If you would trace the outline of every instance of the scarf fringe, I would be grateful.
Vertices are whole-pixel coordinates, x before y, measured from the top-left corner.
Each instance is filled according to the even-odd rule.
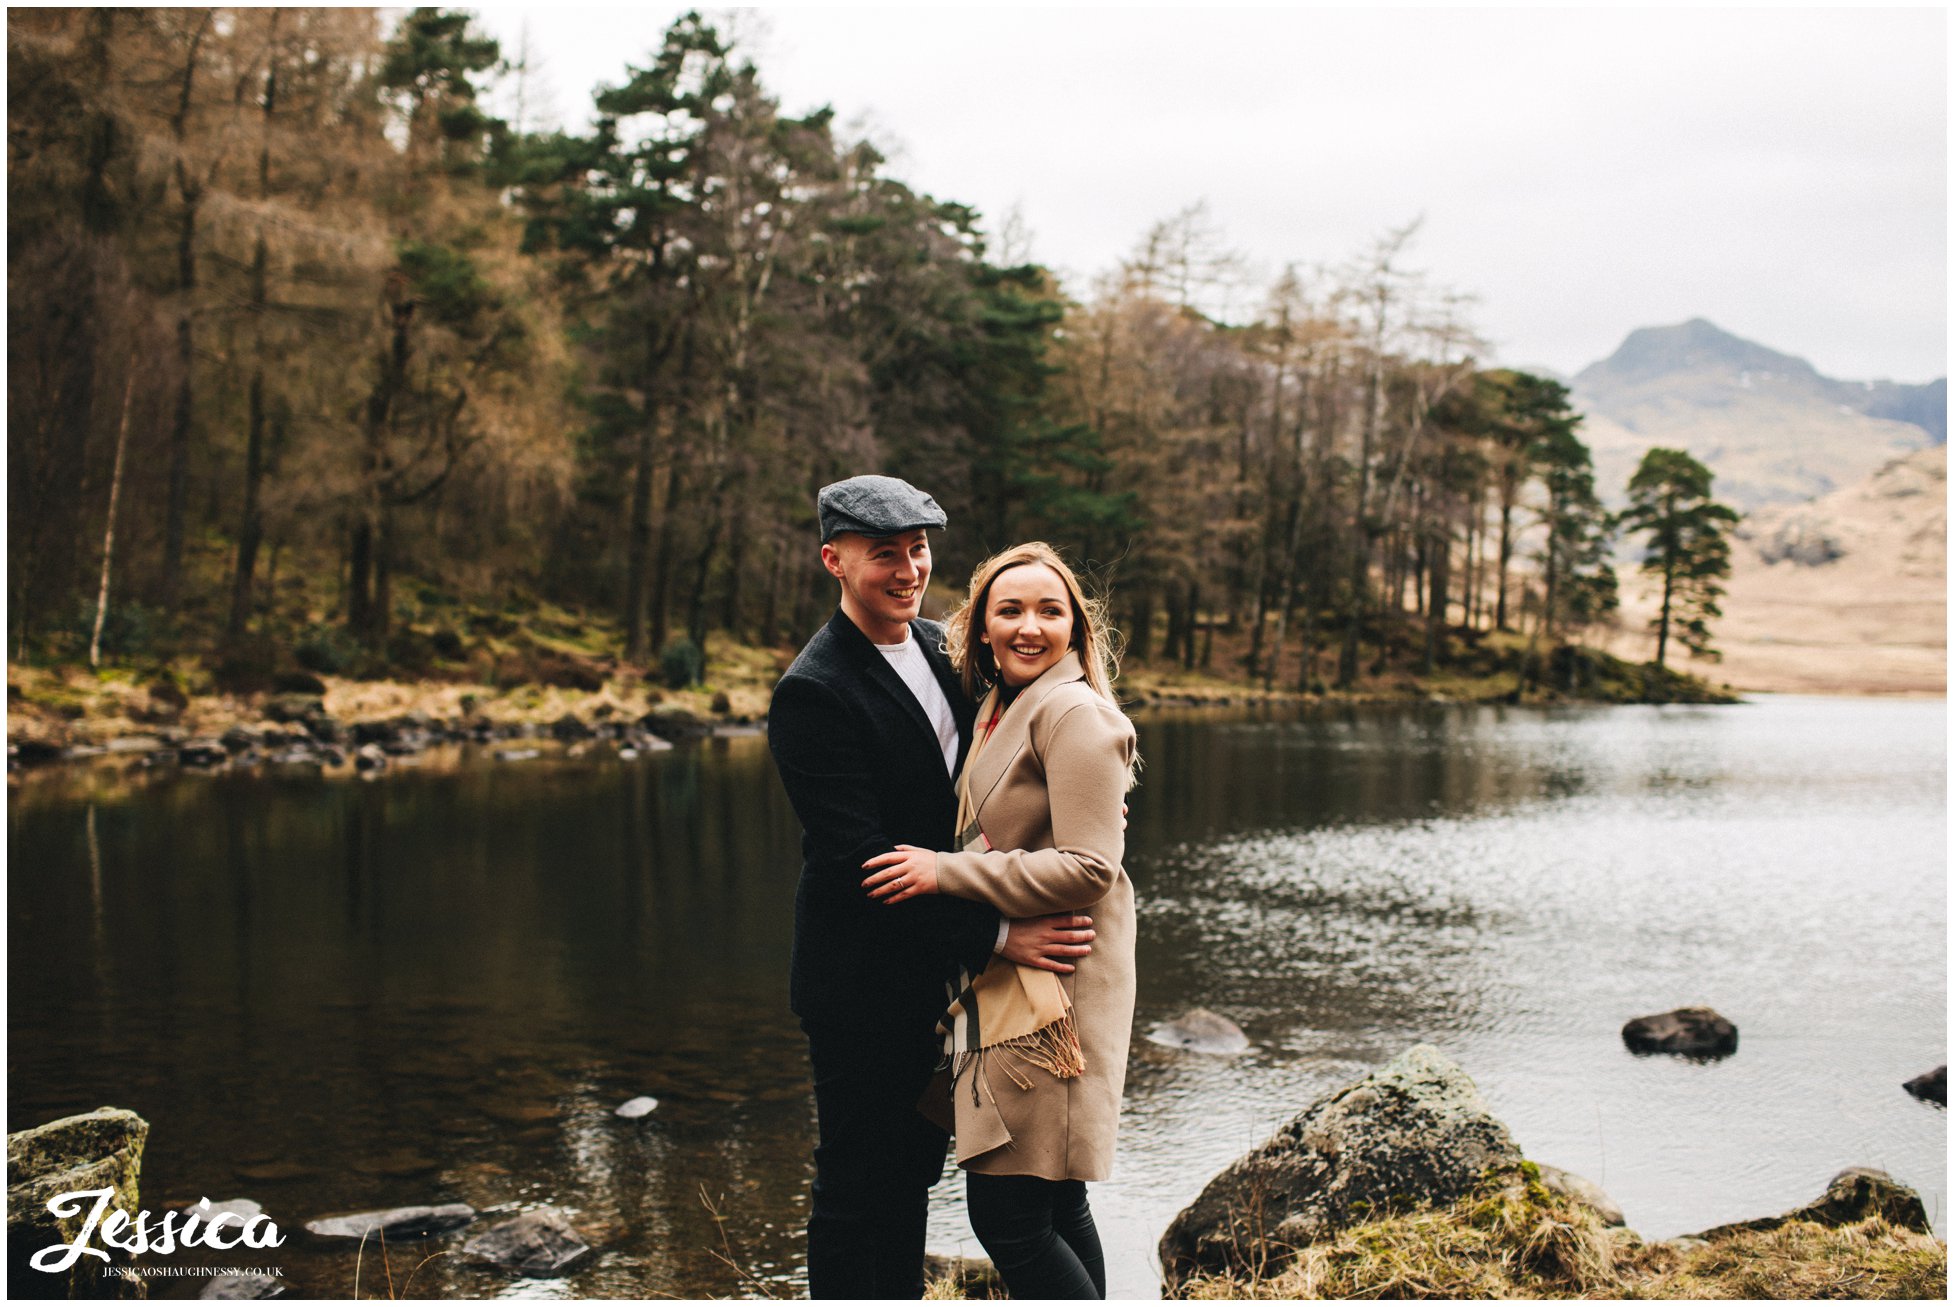
[[[986,1070],[986,1054],[998,1054],[992,1061],[1022,1090],[1032,1090],[1033,1082],[1021,1068],[1026,1066],[1042,1070],[1058,1079],[1076,1078],[1084,1073],[1086,1064],[1072,1015],[1069,1009],[1064,1015],[1034,1032],[959,1054],[953,1078],[960,1078],[975,1065],[980,1075]],[[971,1084],[973,1104],[979,1103],[977,1077],[973,1075]]]

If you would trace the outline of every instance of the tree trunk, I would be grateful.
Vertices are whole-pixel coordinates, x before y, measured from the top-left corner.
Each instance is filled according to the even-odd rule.
[[[251,311],[256,324],[253,371],[247,389],[246,467],[227,638],[234,645],[244,636],[249,620],[256,558],[262,537],[260,498],[264,473],[265,379],[263,328],[266,305],[267,244],[261,227],[256,238],[250,282]]]
[[[627,570],[624,619],[626,638],[624,656],[626,662],[643,665],[649,661],[647,618],[652,535],[651,513],[654,446],[649,396],[651,392],[647,389],[647,412],[642,415],[637,441],[627,548]]]
[[[1441,520],[1431,537],[1429,577],[1430,595],[1426,608],[1425,638],[1420,667],[1422,675],[1430,676],[1446,657],[1445,645],[1451,546],[1447,525]]]
[[[100,646],[109,594],[114,540],[114,528],[121,484],[135,371],[131,359],[122,401],[112,474],[108,509],[104,531],[103,558],[96,612],[89,651],[89,663],[92,668],[99,666]]]

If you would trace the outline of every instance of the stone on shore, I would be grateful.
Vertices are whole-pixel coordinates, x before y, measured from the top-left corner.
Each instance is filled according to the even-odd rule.
[[[425,1205],[404,1207],[315,1219],[305,1224],[305,1229],[314,1235],[322,1237],[359,1239],[370,1234],[392,1241],[432,1238],[462,1228],[475,1220],[475,1209],[463,1202],[433,1206]]]
[[[558,1275],[591,1250],[560,1209],[545,1206],[522,1214],[471,1238],[462,1248],[463,1257],[494,1265],[518,1275],[540,1277]]]
[[[1694,1237],[1708,1242],[1746,1231],[1771,1231],[1793,1221],[1805,1221],[1831,1228],[1848,1226],[1878,1215],[1890,1225],[1923,1234],[1932,1234],[1932,1225],[1920,1195],[1882,1170],[1855,1166],[1839,1173],[1829,1182],[1826,1191],[1814,1201],[1784,1214],[1717,1226]]]
[[[131,1264],[127,1254],[110,1246],[101,1248],[111,1260],[81,1256],[64,1272],[41,1271],[31,1267],[30,1258],[45,1247],[76,1242],[94,1211],[94,1201],[79,1201],[75,1215],[61,1218],[48,1209],[49,1200],[79,1191],[113,1189],[110,1206],[134,1220],[140,1211],[140,1170],[149,1125],[139,1115],[125,1109],[104,1107],[8,1135],[8,1297],[57,1298],[143,1297],[143,1282],[118,1274]]]
[[[1537,1164],[1541,1185],[1548,1190],[1590,1208],[1610,1227],[1622,1227],[1626,1225],[1625,1215],[1620,1208],[1600,1186],[1584,1177],[1544,1164]]]
[[[1293,1249],[1389,1211],[1425,1203],[1449,1203],[1472,1191],[1491,1166],[1520,1164],[1521,1152],[1462,1069],[1432,1046],[1417,1045],[1359,1083],[1320,1097],[1259,1148],[1225,1169],[1171,1222],[1158,1247],[1168,1291],[1201,1272],[1275,1274],[1293,1255]]]
[[[187,741],[178,748],[178,759],[181,765],[188,767],[219,767],[229,762],[231,754],[220,738],[202,737]]]
[[[1633,1053],[1668,1053],[1702,1057],[1722,1057],[1735,1053],[1738,1045],[1738,1030],[1732,1023],[1712,1009],[1705,1007],[1691,1007],[1629,1020],[1622,1029],[1622,1039]]]
[[[1917,1098],[1943,1106],[1946,1106],[1946,1067],[1944,1064],[1932,1071],[1921,1074],[1906,1082],[1903,1087]]]
[[[323,701],[319,696],[300,693],[287,693],[273,696],[266,700],[262,710],[265,717],[272,722],[283,724],[304,724],[312,719],[325,716]]]

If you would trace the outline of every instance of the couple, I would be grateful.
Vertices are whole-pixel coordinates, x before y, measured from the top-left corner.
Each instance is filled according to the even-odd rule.
[[[1112,701],[1110,632],[1065,563],[1045,544],[1022,545],[986,560],[972,578],[968,602],[942,626],[918,616],[931,569],[928,533],[947,524],[935,500],[897,478],[863,475],[825,487],[818,496],[822,563],[840,583],[840,608],[777,684],[769,715],[770,749],[805,833],[791,976],[792,1005],[808,1037],[818,1121],[808,1258],[812,1297],[913,1298],[920,1296],[928,1189],[940,1176],[953,1128],[973,1227],[1015,1298],[1104,1298],[1106,1272],[1084,1185],[1109,1175],[1134,1007],[1134,894],[1122,868],[1124,801],[1136,761],[1134,729]]]

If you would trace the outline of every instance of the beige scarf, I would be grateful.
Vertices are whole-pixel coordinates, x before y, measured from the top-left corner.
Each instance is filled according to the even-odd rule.
[[[990,1056],[1021,1089],[1033,1088],[1024,1066],[1039,1068],[1060,1079],[1079,1076],[1086,1068],[1069,1001],[1057,972],[1015,964],[996,954],[976,978],[962,970],[947,1012],[937,1025],[954,1081]],[[989,740],[1002,714],[996,688],[986,696],[977,715],[985,720],[977,730],[959,782],[958,845],[965,852],[988,852],[993,847],[976,820],[970,782],[978,754]],[[973,1102],[978,1089],[973,1075]]]

